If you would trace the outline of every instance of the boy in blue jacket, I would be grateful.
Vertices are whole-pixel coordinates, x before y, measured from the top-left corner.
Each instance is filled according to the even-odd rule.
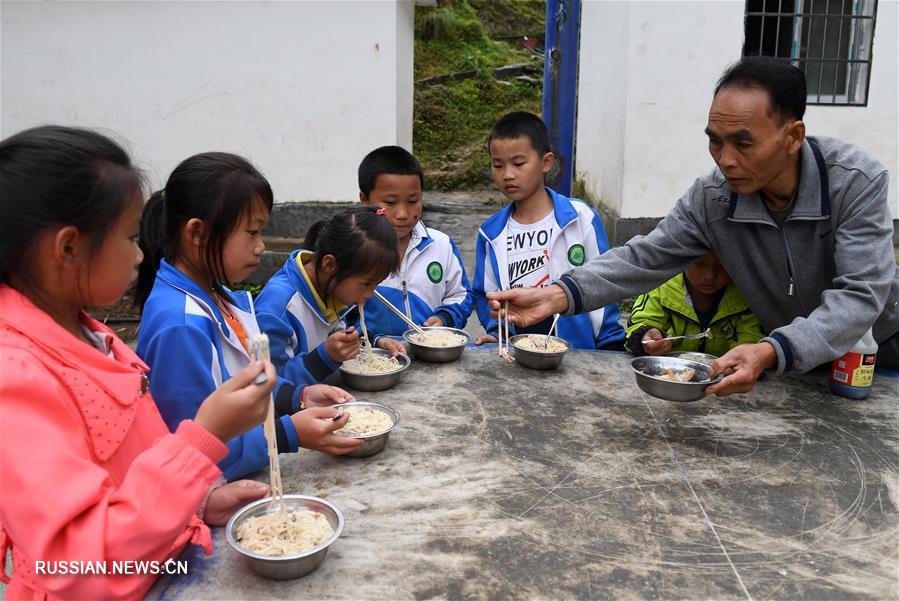
[[[497,321],[491,318],[486,292],[520,287],[545,288],[566,272],[607,251],[609,244],[599,215],[583,201],[566,197],[544,186],[544,176],[552,167],[554,155],[550,150],[547,128],[541,119],[532,113],[514,112],[503,116],[492,129],[489,139],[493,178],[500,190],[512,203],[486,220],[479,229],[476,245],[476,264],[473,289],[475,306],[486,332],[475,343],[496,342]],[[583,349],[624,350],[625,332],[618,322],[620,312],[616,304],[588,313],[559,319],[557,334],[571,343],[573,347]],[[551,324],[551,317],[542,322],[514,328],[510,324],[510,333],[526,333],[547,334]]]
[[[362,161],[358,171],[361,204],[383,209],[396,234],[401,267],[377,285],[377,291],[418,324],[426,326],[444,326],[463,329],[472,310],[472,292],[458,249],[452,239],[443,232],[424,225],[420,220],[422,209],[423,172],[419,163],[411,153],[398,146],[384,146],[371,151]],[[376,298],[365,302],[364,311],[368,332],[377,346],[395,352],[404,351],[402,343],[386,336],[400,336],[410,327]]]

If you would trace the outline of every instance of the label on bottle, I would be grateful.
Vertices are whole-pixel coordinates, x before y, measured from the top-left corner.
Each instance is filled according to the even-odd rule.
[[[850,352],[845,355],[833,361],[831,379],[841,384],[859,387],[869,387],[872,385],[876,360],[876,354],[867,354]]]

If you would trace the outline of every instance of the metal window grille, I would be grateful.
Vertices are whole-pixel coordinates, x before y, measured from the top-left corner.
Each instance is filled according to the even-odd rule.
[[[746,0],[743,56],[760,55],[785,58],[805,72],[808,91],[807,104],[863,106],[867,104],[872,55],[872,46],[878,0]]]

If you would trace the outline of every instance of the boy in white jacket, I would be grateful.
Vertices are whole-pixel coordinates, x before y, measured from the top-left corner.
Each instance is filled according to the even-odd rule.
[[[554,283],[562,274],[609,250],[609,244],[599,215],[583,201],[566,197],[544,186],[544,177],[553,165],[554,155],[550,150],[547,128],[538,116],[525,112],[513,112],[500,119],[491,132],[489,139],[493,178],[500,190],[512,203],[486,220],[480,227],[476,245],[476,265],[473,288],[476,308],[486,334],[478,338],[477,344],[496,341],[497,321],[491,318],[486,292],[524,287],[541,288]],[[624,350],[625,332],[618,322],[619,310],[615,304],[588,313],[559,319],[557,334],[578,349]],[[547,334],[552,320],[548,318],[540,323],[514,328],[516,333]]]
[[[421,166],[411,153],[398,146],[384,146],[371,151],[362,161],[358,171],[361,204],[383,209],[396,234],[400,263],[399,269],[379,284],[376,290],[416,323],[425,326],[445,326],[463,329],[472,310],[472,292],[458,249],[449,235],[421,223],[423,175]],[[378,299],[372,297],[364,306],[367,329],[375,345],[394,352],[404,352],[403,344],[389,336],[398,337],[409,328],[407,324],[393,313]]]

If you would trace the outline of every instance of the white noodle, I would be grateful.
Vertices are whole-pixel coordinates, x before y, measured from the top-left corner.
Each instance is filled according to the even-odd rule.
[[[371,345],[368,338],[366,325],[364,315],[363,303],[358,305],[360,319],[360,323],[362,331],[362,355],[372,355]]]
[[[270,471],[270,483],[272,500],[270,510],[276,511],[280,519],[286,522],[286,508],[284,503],[279,461],[278,456],[274,417],[275,411],[273,400],[271,396],[264,424],[264,434],[266,439],[269,457]],[[249,346],[257,360],[270,361],[269,339],[266,334],[257,334],[252,339]]]
[[[565,351],[567,346],[556,340],[550,338],[548,346],[546,340],[548,336],[542,335],[529,335],[521,339],[517,339],[513,345],[524,350],[539,352],[553,353]]]
[[[409,339],[417,344],[432,347],[447,347],[458,346],[465,343],[466,339],[465,337],[457,333],[445,330],[433,330],[426,331],[424,336],[418,333],[410,334]]]
[[[340,429],[335,431],[334,434],[350,437],[360,435],[372,434],[385,431],[393,425],[393,420],[386,412],[370,407],[354,407],[346,408],[345,412],[349,414],[349,419],[346,425]]]
[[[267,513],[249,518],[238,527],[237,538],[242,547],[252,552],[268,556],[281,556],[299,553],[313,548],[325,542],[332,536],[334,531],[327,519],[320,513],[304,509],[290,511],[282,518],[278,513]]]
[[[396,358],[392,357],[387,357],[370,353],[361,352],[358,356],[343,363],[343,369],[349,372],[361,374],[375,374],[388,373],[399,370],[402,366]]]

